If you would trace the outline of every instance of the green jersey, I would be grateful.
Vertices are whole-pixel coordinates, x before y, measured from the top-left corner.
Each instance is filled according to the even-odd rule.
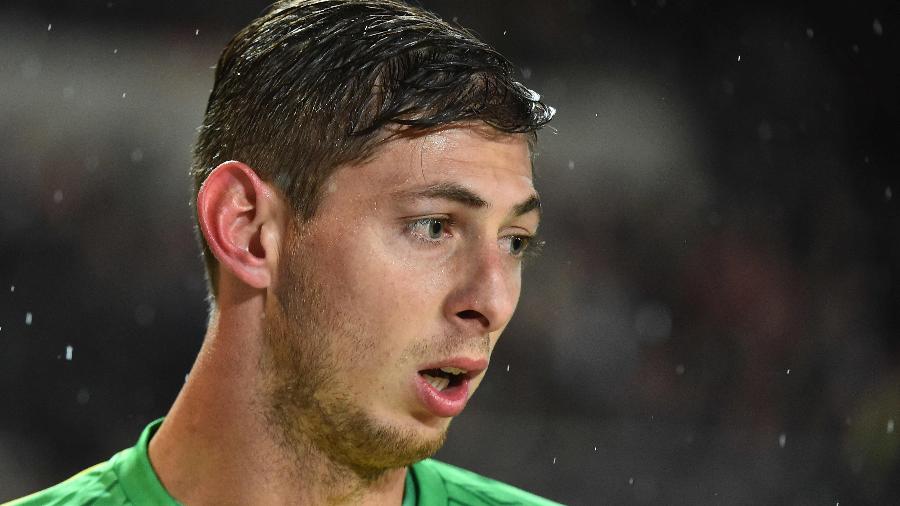
[[[150,463],[147,450],[149,441],[161,423],[162,419],[153,422],[145,428],[135,446],[117,453],[109,460],[89,468],[55,486],[9,503],[3,506],[54,506],[61,505],[122,506],[178,506],[178,502],[168,494],[156,475]],[[402,506],[434,506],[529,505],[540,506],[557,504],[511,486],[432,459],[426,459],[411,466],[408,470]]]

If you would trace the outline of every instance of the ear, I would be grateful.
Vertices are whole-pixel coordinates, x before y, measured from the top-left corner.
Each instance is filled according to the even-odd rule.
[[[265,289],[270,285],[277,269],[277,263],[284,226],[284,203],[277,193],[247,165],[237,161],[227,161],[216,167],[205,180],[198,194],[197,207],[200,228],[211,251],[220,264],[220,277],[226,270],[247,286],[257,289]]]

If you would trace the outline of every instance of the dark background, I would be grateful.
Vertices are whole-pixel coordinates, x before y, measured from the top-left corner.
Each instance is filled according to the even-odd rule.
[[[900,187],[900,2],[733,2],[657,0],[423,1],[425,6],[474,30],[518,64],[523,82],[559,109],[557,120],[541,134],[536,180],[545,204],[543,255],[529,265],[518,313],[496,350],[490,375],[465,415],[455,422],[442,458],[569,504],[900,504],[900,219],[897,212]],[[0,501],[46,487],[133,444],[144,424],[166,413],[194,359],[205,329],[204,281],[192,229],[187,170],[196,127],[200,124],[218,53],[234,32],[263,10],[268,2],[17,1],[0,8]]]

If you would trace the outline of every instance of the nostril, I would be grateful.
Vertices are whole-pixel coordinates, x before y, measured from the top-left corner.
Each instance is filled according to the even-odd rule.
[[[479,321],[483,326],[488,327],[490,323],[488,319],[481,313],[475,310],[465,310],[457,313],[458,317],[465,320],[475,319]]]

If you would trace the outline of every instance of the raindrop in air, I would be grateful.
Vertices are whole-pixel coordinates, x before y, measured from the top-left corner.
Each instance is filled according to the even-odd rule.
[[[789,367],[786,371],[786,374],[789,375],[791,374],[791,370]]]
[[[199,35],[199,29],[196,29],[194,35],[197,36]]]
[[[680,376],[684,374],[685,370],[685,366],[682,364],[678,364],[675,369],[676,374]]]
[[[814,30],[810,27],[809,26],[806,30],[806,34],[809,39],[812,39],[814,36]]]
[[[506,367],[506,371],[508,372],[510,371],[510,367],[509,363]]]
[[[11,285],[10,288],[10,292],[14,292],[15,290],[15,285]]]
[[[630,477],[628,481],[629,486],[634,484],[634,478],[632,477]]]
[[[889,419],[886,426],[886,432],[891,435],[894,431],[895,427],[895,422],[893,419]]]
[[[881,36],[883,33],[883,28],[881,23],[879,19],[875,18],[873,21],[872,25],[873,31],[877,36]]]
[[[47,29],[48,32],[52,30],[52,23],[50,24],[48,24]]]
[[[575,166],[575,164],[573,160],[569,160],[568,163],[568,168],[569,170],[573,170]]]
[[[783,433],[779,435],[778,441],[779,447],[784,448],[786,445],[786,435],[787,434]]]
[[[53,199],[54,203],[58,203],[62,202],[63,198],[63,194],[62,190],[57,189],[54,193],[53,195]]]
[[[73,357],[73,346],[67,344],[65,354],[65,358],[67,361],[71,361]]]
[[[740,62],[742,58],[741,55],[738,55],[737,58],[737,62]]]
[[[892,188],[889,186],[888,185],[885,189],[884,194],[886,200],[891,200],[892,198]]]
[[[33,317],[31,312],[26,312],[25,319],[25,324],[27,325],[31,325],[33,320]]]

